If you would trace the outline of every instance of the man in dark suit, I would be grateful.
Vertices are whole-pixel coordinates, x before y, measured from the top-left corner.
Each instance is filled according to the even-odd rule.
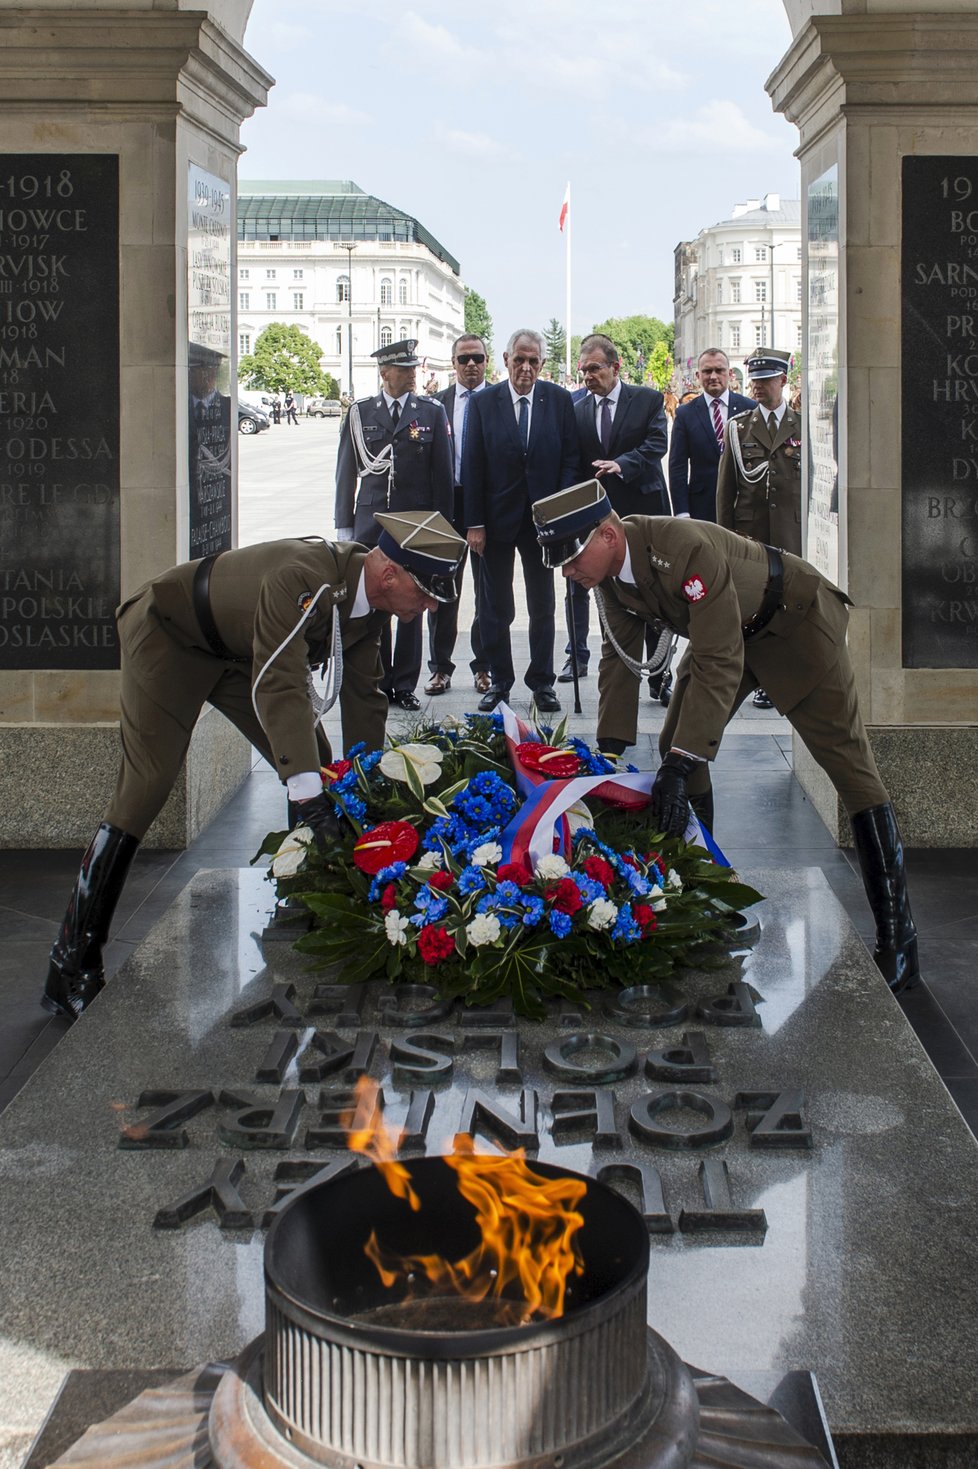
[[[667,447],[667,425],[662,392],[621,382],[619,356],[615,344],[606,335],[594,334],[582,340],[580,365],[587,394],[574,405],[581,452],[582,474],[590,470],[600,481],[617,515],[669,515],[669,502],[661,461]],[[587,676],[590,601],[586,587],[569,582],[579,676]],[[567,644],[568,660],[558,679],[561,683],[573,680],[570,643]]]
[[[532,522],[532,503],[578,481],[579,455],[573,404],[565,388],[538,380],[547,352],[540,332],[522,328],[513,334],[503,355],[508,377],[471,399],[462,469],[467,540],[472,551],[483,557],[480,610],[483,644],[490,663],[492,685],[480,702],[479,709],[487,712],[508,694],[515,680],[510,633],[515,613],[513,575],[517,550],[522,563],[529,620],[530,663],[524,677],[540,713],[557,712],[561,708],[554,689],[555,598],[553,574],[544,565]]]
[[[464,496],[462,482],[462,459],[471,396],[484,389],[488,353],[486,344],[479,336],[467,333],[456,339],[452,349],[452,362],[456,380],[436,397],[443,405],[452,429],[455,480],[453,526],[464,536]],[[455,666],[453,654],[457,637],[459,600],[464,569],[459,570],[458,596],[452,603],[441,603],[428,618],[430,679],[425,686],[425,694],[431,696],[443,694],[450,689]],[[491,686],[488,660],[482,645],[480,618],[480,588],[481,558],[472,553],[470,557],[475,593],[475,614],[470,628],[471,662],[475,690],[482,696]]]
[[[436,399],[416,396],[416,340],[405,340],[380,349],[371,355],[378,361],[383,389],[378,396],[355,401],[341,426],[336,471],[335,521],[337,541],[353,540],[370,547],[377,546],[381,531],[373,512],[430,509],[451,520],[454,506],[451,432],[444,408]],[[384,669],[382,686],[391,704],[408,712],[421,709],[415,690],[420,676],[423,644],[421,619],[398,620],[393,651],[389,626],[380,643]]]
[[[717,522],[716,501],[717,480],[726,424],[729,419],[756,406],[754,401],[730,388],[730,368],[726,354],[718,348],[708,348],[698,357],[696,377],[703,390],[694,400],[679,407],[676,412],[669,454],[669,484],[674,516]]]

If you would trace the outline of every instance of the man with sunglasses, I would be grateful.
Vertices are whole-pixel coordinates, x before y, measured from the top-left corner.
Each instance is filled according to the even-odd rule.
[[[465,333],[456,340],[452,349],[452,362],[456,381],[436,396],[443,405],[452,428],[454,461],[454,500],[453,525],[464,536],[464,499],[461,468],[468,416],[472,398],[484,389],[488,354],[485,342],[479,336]],[[450,689],[455,666],[453,654],[457,637],[459,603],[463,570],[460,568],[457,600],[442,604],[428,617],[430,681],[424,687],[427,696],[441,695]],[[472,658],[470,664],[476,693],[486,694],[491,684],[488,659],[482,645],[480,622],[480,588],[481,558],[473,552],[470,556],[475,596],[475,612],[470,631]]]

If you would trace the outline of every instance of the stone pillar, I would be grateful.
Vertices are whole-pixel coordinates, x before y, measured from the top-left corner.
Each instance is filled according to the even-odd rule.
[[[236,178],[240,123],[265,101],[271,79],[240,46],[251,4],[220,0],[193,10],[133,0],[125,7],[63,4],[29,8],[0,0],[0,599],[0,846],[76,846],[86,843],[112,792],[118,761],[118,657],[112,609],[149,577],[175,562],[233,544],[236,512],[236,446],[234,309]],[[147,840],[154,846],[179,847],[189,841],[228,797],[250,768],[250,746],[212,710],[198,722],[184,774]],[[202,410],[189,414],[188,368],[210,376],[213,423],[201,433]],[[206,472],[191,469],[193,434],[211,446]]]
[[[978,7],[971,3],[911,6],[890,0],[784,0],[794,33],[792,46],[766,85],[776,108],[799,127],[807,310],[805,355],[807,556],[843,587],[854,601],[849,638],[865,720],[909,845],[975,846],[978,799],[978,163]],[[793,752],[797,776],[840,843],[851,841],[848,823],[831,786],[796,738]]]

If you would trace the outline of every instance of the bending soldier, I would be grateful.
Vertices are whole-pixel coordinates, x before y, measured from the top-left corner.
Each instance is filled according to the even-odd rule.
[[[332,805],[323,794],[320,767],[332,757],[319,719],[338,696],[345,746],[361,740],[374,749],[383,743],[388,704],[381,689],[380,631],[392,614],[407,620],[456,596],[454,579],[467,545],[438,513],[409,511],[379,516],[379,546],[370,550],[356,543],[337,545],[315,538],[270,542],[179,565],[149,582],[120,607],[117,615],[121,653],[121,764],[115,795],[85,856],[51,958],[42,1004],[51,1012],[75,1019],[104,987],[102,952],[113,913],[138,845],[170,794],[204,703],[210,703],[231,721],[278,773],[302,822],[321,834],[335,822]],[[312,701],[310,671],[319,665],[328,668],[326,700]]]
[[[717,754],[725,727],[747,695],[762,684],[832,781],[849,814],[864,885],[876,923],[875,962],[893,990],[901,990],[919,978],[916,935],[906,887],[902,843],[891,801],[881,781],[860,713],[846,639],[848,598],[806,561],[705,522],[657,517],[617,517],[599,483],[593,480],[535,503],[534,516],[546,563],[595,592],[604,635],[599,676],[598,743],[603,750],[619,754],[636,740],[645,621],[655,621],[689,639],[660,737],[661,764],[652,789],[652,810],[664,833],[682,835],[690,805],[707,828],[713,827],[713,802],[709,763]]]

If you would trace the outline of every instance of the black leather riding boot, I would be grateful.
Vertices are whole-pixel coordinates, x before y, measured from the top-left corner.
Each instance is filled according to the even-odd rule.
[[[99,828],[83,859],[77,880],[56,941],[51,951],[48,975],[41,1004],[49,1011],[74,1021],[104,987],[102,951],[108,935],[108,929],[139,842],[137,838],[104,822]]]
[[[905,878],[903,844],[892,805],[888,803],[861,811],[851,817],[855,847],[867,896],[877,927],[874,961],[894,993],[913,986],[920,978],[917,949],[917,932],[911,913]]]

